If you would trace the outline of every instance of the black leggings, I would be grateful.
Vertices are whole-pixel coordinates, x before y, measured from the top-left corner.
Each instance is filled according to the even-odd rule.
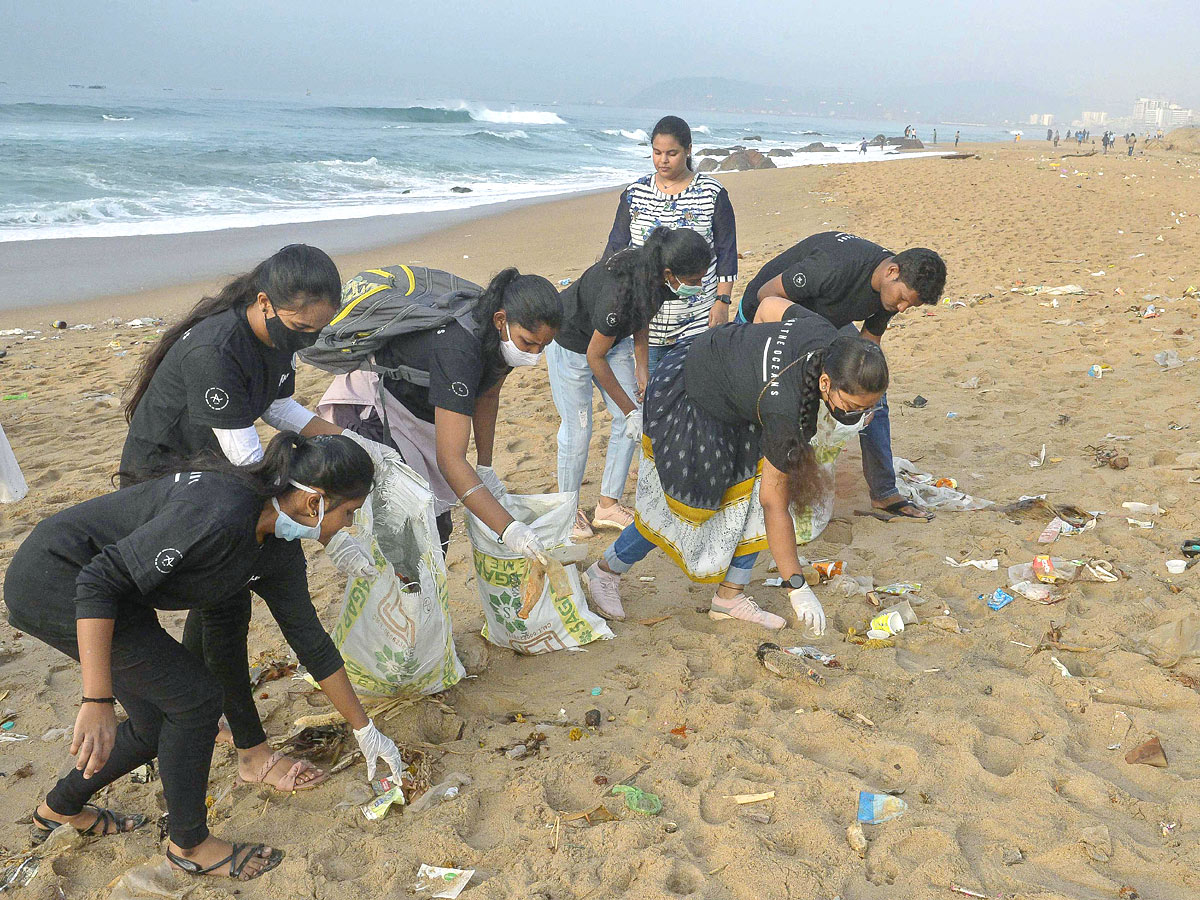
[[[169,820],[170,839],[183,850],[195,847],[208,838],[206,798],[209,771],[222,703],[222,691],[218,681],[192,653],[170,636],[152,613],[119,620],[112,639],[112,691],[129,717],[118,725],[115,744],[104,766],[88,780],[74,766],[52,789],[45,800],[52,811],[62,816],[77,815],[96,792],[156,757]],[[76,640],[58,635],[39,635],[35,629],[23,629],[78,661],[79,651]]]

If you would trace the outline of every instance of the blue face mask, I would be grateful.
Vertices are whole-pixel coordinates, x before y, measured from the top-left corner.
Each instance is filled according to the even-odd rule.
[[[316,540],[320,537],[320,529],[324,514],[324,498],[317,490],[294,481],[288,482],[296,488],[319,496],[319,511],[316,525],[305,525],[296,521],[281,510],[276,497],[272,499],[272,503],[277,513],[277,517],[274,528],[275,536],[286,541],[298,540],[304,538]]]

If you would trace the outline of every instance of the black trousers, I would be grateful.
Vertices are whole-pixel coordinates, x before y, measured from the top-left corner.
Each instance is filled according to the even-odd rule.
[[[58,781],[46,798],[49,808],[63,817],[80,813],[93,794],[156,757],[168,814],[171,840],[184,850],[198,845],[208,837],[206,798],[208,778],[222,702],[221,685],[200,660],[165,631],[152,611],[117,620],[112,643],[112,690],[129,717],[117,727],[115,745],[104,766],[89,779],[74,767]],[[76,639],[53,633],[39,634],[37,629],[17,625],[77,661],[80,654]]]

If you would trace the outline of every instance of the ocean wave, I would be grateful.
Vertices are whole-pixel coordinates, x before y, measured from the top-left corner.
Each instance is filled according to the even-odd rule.
[[[708,127],[710,126],[702,125],[691,127],[691,129],[694,133],[711,134],[711,129]]]
[[[628,130],[622,129],[604,129],[602,133],[612,136],[619,136],[631,140],[641,142],[645,142],[649,140],[649,136],[645,130],[641,129]]]
[[[118,122],[134,121],[134,117],[130,116],[115,116],[104,114],[100,117],[105,121]]]
[[[5,120],[31,123],[53,121],[94,121],[102,119],[109,121],[130,121],[135,117],[125,114],[126,110],[114,110],[113,108],[88,105],[23,102],[0,104],[0,120]],[[144,109],[138,111],[143,113],[172,112],[167,110]]]
[[[432,124],[467,123],[473,121],[469,111],[465,109],[449,109],[442,107],[426,107],[422,106],[402,107],[322,107],[312,110],[316,114],[335,115],[349,118],[372,119]]]
[[[517,110],[497,111],[486,108],[472,109],[464,107],[475,121],[497,124],[554,125],[567,125],[566,121],[553,112],[547,111],[525,110]]]
[[[529,139],[528,133],[520,129],[502,132],[488,129],[481,130],[469,133],[466,137],[479,138],[487,140],[495,139],[507,141]]]

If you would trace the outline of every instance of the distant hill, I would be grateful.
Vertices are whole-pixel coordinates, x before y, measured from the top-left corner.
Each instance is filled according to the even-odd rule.
[[[661,109],[674,108],[692,110],[739,112],[771,112],[779,114],[818,114],[821,99],[811,92],[782,86],[771,86],[721,77],[690,77],[660,81],[638,92],[627,102],[634,107]]]

